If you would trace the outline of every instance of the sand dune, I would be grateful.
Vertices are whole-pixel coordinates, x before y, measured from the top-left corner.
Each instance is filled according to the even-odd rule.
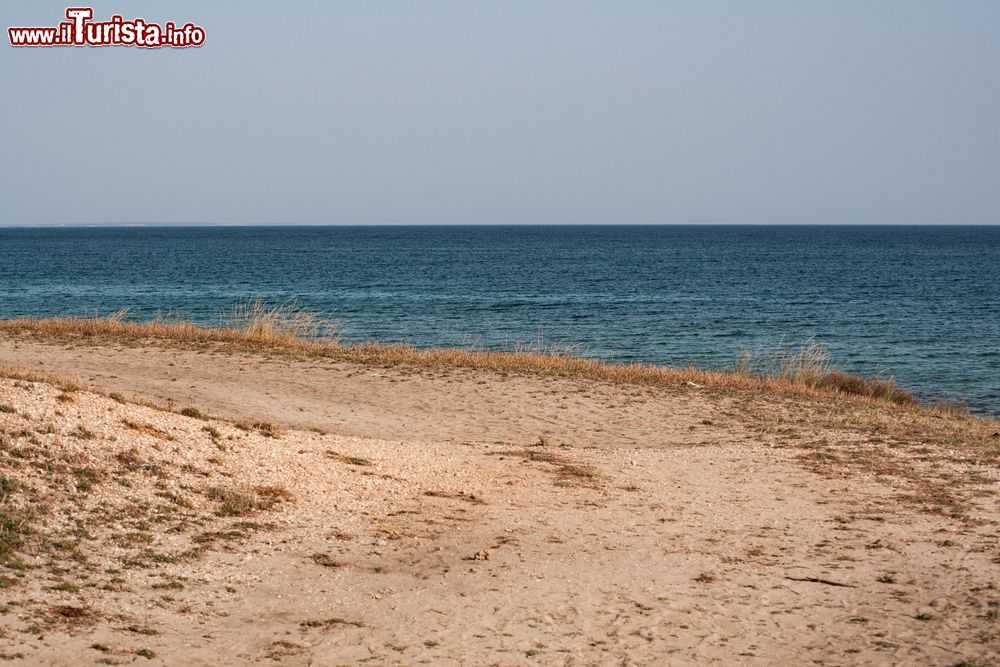
[[[0,381],[0,474],[4,475],[5,561],[2,571],[0,652],[28,664],[463,664],[468,665],[711,664],[991,664],[1000,656],[997,423],[845,399],[797,399],[685,387],[659,389],[459,371],[428,373],[306,359],[213,353],[148,346],[113,349],[0,339],[0,362],[23,369]],[[30,378],[35,370],[77,375],[96,391],[68,391]],[[130,399],[155,401],[176,412],[135,404]]]

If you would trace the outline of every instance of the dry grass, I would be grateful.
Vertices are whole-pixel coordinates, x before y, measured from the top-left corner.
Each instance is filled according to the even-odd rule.
[[[80,378],[60,373],[37,371],[0,363],[0,378],[4,378],[29,382],[42,382],[50,384],[68,393],[80,390],[86,387],[86,382]],[[5,322],[0,319],[0,323]]]
[[[780,344],[776,349],[768,351],[744,352],[736,364],[735,373],[745,376],[784,380],[822,390],[832,390],[837,393],[862,396],[904,405],[917,403],[917,399],[910,393],[895,385],[893,378],[876,375],[864,377],[846,373],[836,368],[829,352],[824,346],[810,342],[796,348]]]
[[[291,302],[269,307],[259,300],[244,304],[239,304],[220,317],[220,324],[216,327],[203,327],[170,315],[160,316],[151,321],[139,322],[126,320],[128,309],[120,310],[104,318],[22,318],[11,320],[0,320],[0,330],[9,333],[33,333],[46,335],[58,339],[112,339],[123,344],[154,340],[182,344],[226,343],[250,350],[270,346],[297,351],[308,349],[318,345],[335,343],[333,325],[310,311],[297,308]]]
[[[345,455],[331,450],[327,450],[325,455],[329,458],[345,464],[357,466],[371,466],[373,465],[371,461],[365,458],[354,456]]]
[[[0,321],[0,334],[66,342],[123,345],[157,344],[192,349],[212,348],[229,351],[319,357],[360,364],[423,369],[466,369],[508,374],[581,379],[651,387],[687,387],[694,385],[727,390],[776,392],[780,394],[853,396],[881,403],[916,405],[916,397],[895,385],[891,378],[855,376],[835,369],[824,347],[810,344],[797,349],[783,348],[774,353],[745,355],[730,372],[631,363],[622,365],[573,355],[571,351],[539,347],[502,351],[476,351],[452,348],[422,349],[406,345],[365,344],[343,345],[333,338],[330,324],[311,313],[286,304],[271,308],[258,301],[233,309],[226,326],[203,327],[182,320],[161,318],[148,322],[125,321],[125,310],[106,318],[24,318]],[[70,380],[67,385],[80,386]]]
[[[294,499],[293,495],[284,488],[275,486],[257,486],[252,488],[240,489],[212,486],[204,490],[204,494],[207,498],[220,502],[215,515],[222,517],[231,517],[246,516],[254,513],[259,510],[272,510],[282,502],[288,502]]]
[[[557,486],[568,486],[593,484],[598,481],[599,476],[591,467],[571,462],[559,455],[534,449],[524,449],[520,450],[507,450],[495,452],[491,454],[503,457],[509,456],[522,459],[526,461],[548,464],[550,471],[555,474]]]
[[[248,303],[235,305],[221,319],[221,326],[242,332],[245,336],[267,340],[279,339],[320,341],[335,342],[336,327],[333,323],[314,312],[297,306],[294,301],[287,301],[276,306],[269,306],[259,298]]]

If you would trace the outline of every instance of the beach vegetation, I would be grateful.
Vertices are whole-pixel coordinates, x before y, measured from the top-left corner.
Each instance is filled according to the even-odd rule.
[[[578,348],[548,346],[541,342],[530,345],[515,345],[503,350],[452,348],[421,348],[404,344],[363,343],[343,344],[336,338],[336,326],[316,313],[287,302],[271,307],[259,299],[234,307],[222,315],[218,326],[201,326],[169,314],[146,321],[129,320],[124,310],[107,317],[27,318],[0,320],[0,334],[80,344],[155,345],[225,352],[326,358],[337,361],[421,371],[473,370],[499,374],[570,378],[639,386],[738,391],[764,391],[801,395],[836,395],[904,406],[919,404],[915,396],[897,385],[892,377],[878,372],[866,377],[838,369],[826,347],[814,342],[742,354],[729,369],[715,370],[690,367],[681,368],[641,363],[622,363],[580,355]],[[277,435],[269,424],[253,424],[254,428],[268,435]],[[959,412],[960,406],[939,403],[937,411]],[[205,417],[197,408],[184,408],[182,415]]]

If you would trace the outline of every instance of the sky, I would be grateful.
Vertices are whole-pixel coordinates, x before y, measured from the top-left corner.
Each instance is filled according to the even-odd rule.
[[[96,20],[116,14],[159,22],[194,22],[206,28],[206,44],[197,49],[79,48],[17,49],[0,44],[0,225],[172,223],[253,224],[701,224],[999,224],[1000,212],[1000,3],[993,0],[668,1],[664,0],[455,0],[323,2],[94,1]],[[1,27],[57,25],[67,5],[43,0],[5,0],[0,7]]]

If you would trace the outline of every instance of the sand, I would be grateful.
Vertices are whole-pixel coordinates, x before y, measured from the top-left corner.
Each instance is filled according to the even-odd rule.
[[[1000,654],[1000,555],[996,424],[833,398],[800,400],[689,387],[657,389],[489,374],[362,367],[313,359],[237,355],[151,346],[112,349],[0,338],[0,364],[79,376],[96,391],[65,391],[44,382],[0,378],[0,473],[17,483],[3,500],[9,512],[36,509],[13,564],[0,568],[0,653],[26,664],[206,664],[658,665],[669,664],[995,664]],[[133,399],[198,410],[207,420],[136,404]]]

